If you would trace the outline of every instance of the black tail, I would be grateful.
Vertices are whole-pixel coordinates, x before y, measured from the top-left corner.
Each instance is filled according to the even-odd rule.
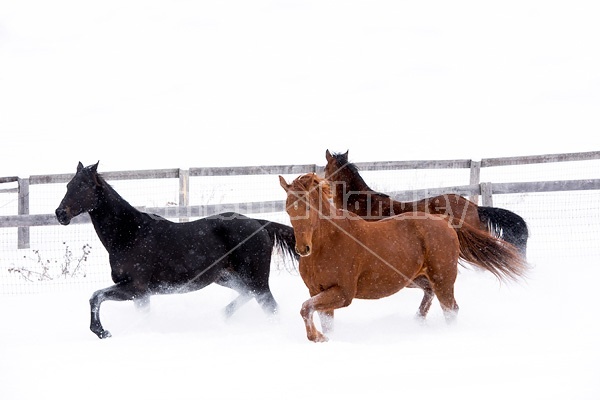
[[[295,248],[296,242],[293,228],[287,225],[286,225],[272,221],[260,220],[259,221],[268,233],[275,246],[277,246],[280,251],[296,261],[299,260],[299,255],[296,253]]]
[[[524,258],[526,257],[526,248],[529,235],[527,224],[524,219],[515,213],[505,209],[493,207],[478,207],[478,212],[480,220],[487,226],[489,231],[495,236],[515,246]]]

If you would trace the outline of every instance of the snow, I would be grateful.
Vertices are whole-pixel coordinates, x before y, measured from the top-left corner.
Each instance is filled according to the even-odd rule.
[[[100,160],[101,171],[246,165],[324,164],[324,150],[350,151],[351,161],[479,158],[598,150],[600,88],[599,7],[596,1],[507,1],[497,4],[474,1],[443,2],[371,1],[236,1],[222,2],[109,0],[93,5],[76,1],[4,0],[0,26],[0,130],[2,141],[0,176],[73,173],[79,160],[87,165]],[[414,319],[422,293],[412,288],[382,300],[358,301],[336,313],[335,330],[328,343],[310,343],[298,311],[309,294],[298,275],[274,271],[270,287],[281,307],[277,320],[268,319],[253,301],[227,321],[220,312],[235,294],[215,285],[191,294],[154,297],[147,313],[128,303],[105,302],[100,317],[114,337],[101,341],[89,331],[89,298],[94,289],[63,289],[58,292],[0,296],[0,399],[79,398],[212,399],[281,399],[387,397],[486,399],[596,399],[600,397],[600,322],[597,309],[598,253],[580,258],[581,245],[565,245],[559,234],[544,246],[535,240],[529,257],[534,269],[523,283],[501,284],[490,274],[462,269],[455,288],[460,310],[456,325],[447,326],[436,301],[425,325]],[[564,219],[570,234],[598,235],[575,219]],[[534,215],[546,218],[543,208]]]
[[[220,312],[235,295],[231,290],[212,285],[197,292],[152,297],[150,310],[137,310],[131,302],[104,302],[100,318],[114,336],[102,341],[89,331],[89,291],[68,289],[60,293],[5,296],[0,297],[0,315],[4,316],[0,336],[0,397],[4,399],[29,399],[59,396],[64,399],[113,397],[117,398],[180,399],[204,398],[219,399],[259,398],[274,399],[302,399],[316,395],[320,398],[406,396],[429,398],[447,396],[465,399],[545,398],[595,399],[599,395],[600,349],[597,339],[600,333],[595,288],[600,276],[597,259],[554,262],[534,253],[530,276],[522,282],[500,284],[491,274],[462,268],[456,284],[456,297],[461,308],[456,324],[447,325],[436,300],[425,324],[415,318],[422,291],[408,288],[381,300],[355,300],[349,307],[336,311],[335,329],[328,343],[309,343],[298,309],[309,294],[298,274],[276,270],[271,277],[272,290],[281,307],[277,318],[268,318],[254,301],[246,305],[228,320]]]

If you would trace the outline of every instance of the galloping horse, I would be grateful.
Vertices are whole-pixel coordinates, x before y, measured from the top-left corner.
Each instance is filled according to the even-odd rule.
[[[370,188],[359,173],[358,168],[348,161],[348,152],[333,154],[326,150],[325,178],[329,180],[333,188],[333,200],[337,208],[346,209],[360,216],[369,221],[374,221],[408,212],[418,211],[435,214],[444,214],[454,217],[459,228],[466,224],[482,230],[487,231],[513,245],[518,249],[522,257],[525,258],[528,235],[528,230],[525,221],[518,215],[508,210],[492,207],[481,207],[461,196],[454,194],[446,194],[424,199],[414,202],[401,202],[393,200],[390,196],[375,191]],[[418,277],[408,286],[422,289],[424,293],[420,308],[422,314],[431,304],[434,294],[428,280],[423,277]]]
[[[525,258],[528,235],[527,225],[522,217],[508,210],[500,208],[480,206],[459,195],[453,194],[446,194],[411,202],[403,202],[395,201],[389,196],[371,189],[360,175],[357,166],[348,161],[348,153],[331,153],[326,149],[325,178],[330,181],[334,189],[334,202],[338,208],[346,209],[368,220],[375,220],[412,211],[419,211],[437,214],[448,214],[459,220],[472,226],[487,231],[517,247]]]
[[[492,236],[488,233],[466,225],[461,229],[457,229],[452,217],[415,211],[369,223],[355,214],[337,208],[330,203],[331,191],[328,181],[311,172],[299,177],[289,184],[279,175],[280,184],[287,194],[286,209],[293,227],[296,240],[296,251],[300,255],[299,270],[311,296],[302,306],[301,315],[304,321],[308,339],[315,342],[327,341],[327,337],[316,328],[312,317],[315,311],[319,314],[324,333],[331,329],[335,309],[350,305],[353,299],[377,299],[392,295],[408,285],[418,277],[423,277],[431,283],[432,290],[438,298],[447,320],[452,321],[459,309],[454,296],[454,285],[457,275],[459,256],[501,278],[518,278],[524,274],[526,265],[513,246]],[[468,242],[477,246],[467,246]]]
[[[190,222],[174,223],[156,215],[141,212],[124,200],[97,172],[98,163],[84,168],[79,162],[76,174],[67,185],[67,192],[56,211],[56,216],[61,225],[68,225],[73,217],[88,212],[100,240],[108,252],[114,285],[97,291],[90,297],[91,317],[90,330],[102,339],[112,335],[102,327],[99,314],[101,302],[108,300],[121,301],[132,300],[139,305],[147,304],[151,295],[188,292],[197,290],[214,283],[236,290],[240,295],[225,308],[226,315],[230,316],[242,305],[252,298],[256,299],[266,313],[275,313],[278,309],[269,286],[270,263],[273,248],[277,245],[283,252],[296,258],[294,233],[291,227],[270,221],[249,218],[236,213],[225,213]]]

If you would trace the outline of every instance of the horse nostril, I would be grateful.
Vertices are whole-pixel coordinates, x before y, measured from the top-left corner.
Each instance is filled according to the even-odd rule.
[[[57,210],[56,208],[55,214],[59,223],[63,224],[64,225],[69,223],[70,222],[65,209],[58,208]]]
[[[298,248],[296,245],[295,251],[301,256],[306,256],[310,255],[311,249],[309,245],[305,245],[304,247]]]

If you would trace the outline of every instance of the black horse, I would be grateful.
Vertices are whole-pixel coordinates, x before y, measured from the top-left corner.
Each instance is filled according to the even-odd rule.
[[[67,185],[67,192],[56,211],[56,216],[61,225],[67,225],[77,215],[88,211],[98,236],[108,253],[114,285],[97,291],[90,297],[91,317],[90,329],[100,338],[111,337],[110,332],[104,329],[100,321],[99,312],[101,303],[106,300],[124,301],[133,300],[138,306],[147,304],[151,295],[188,292],[197,290],[214,283],[236,290],[240,295],[225,308],[226,315],[230,316],[242,305],[254,297],[266,313],[277,313],[277,304],[269,288],[270,265],[272,250],[276,245],[285,254],[296,259],[294,231],[292,227],[270,221],[254,219],[232,212],[219,214],[191,222],[178,223],[167,220],[159,216],[139,211],[122,198],[97,172],[98,163],[84,168],[80,161],[75,175]]]

